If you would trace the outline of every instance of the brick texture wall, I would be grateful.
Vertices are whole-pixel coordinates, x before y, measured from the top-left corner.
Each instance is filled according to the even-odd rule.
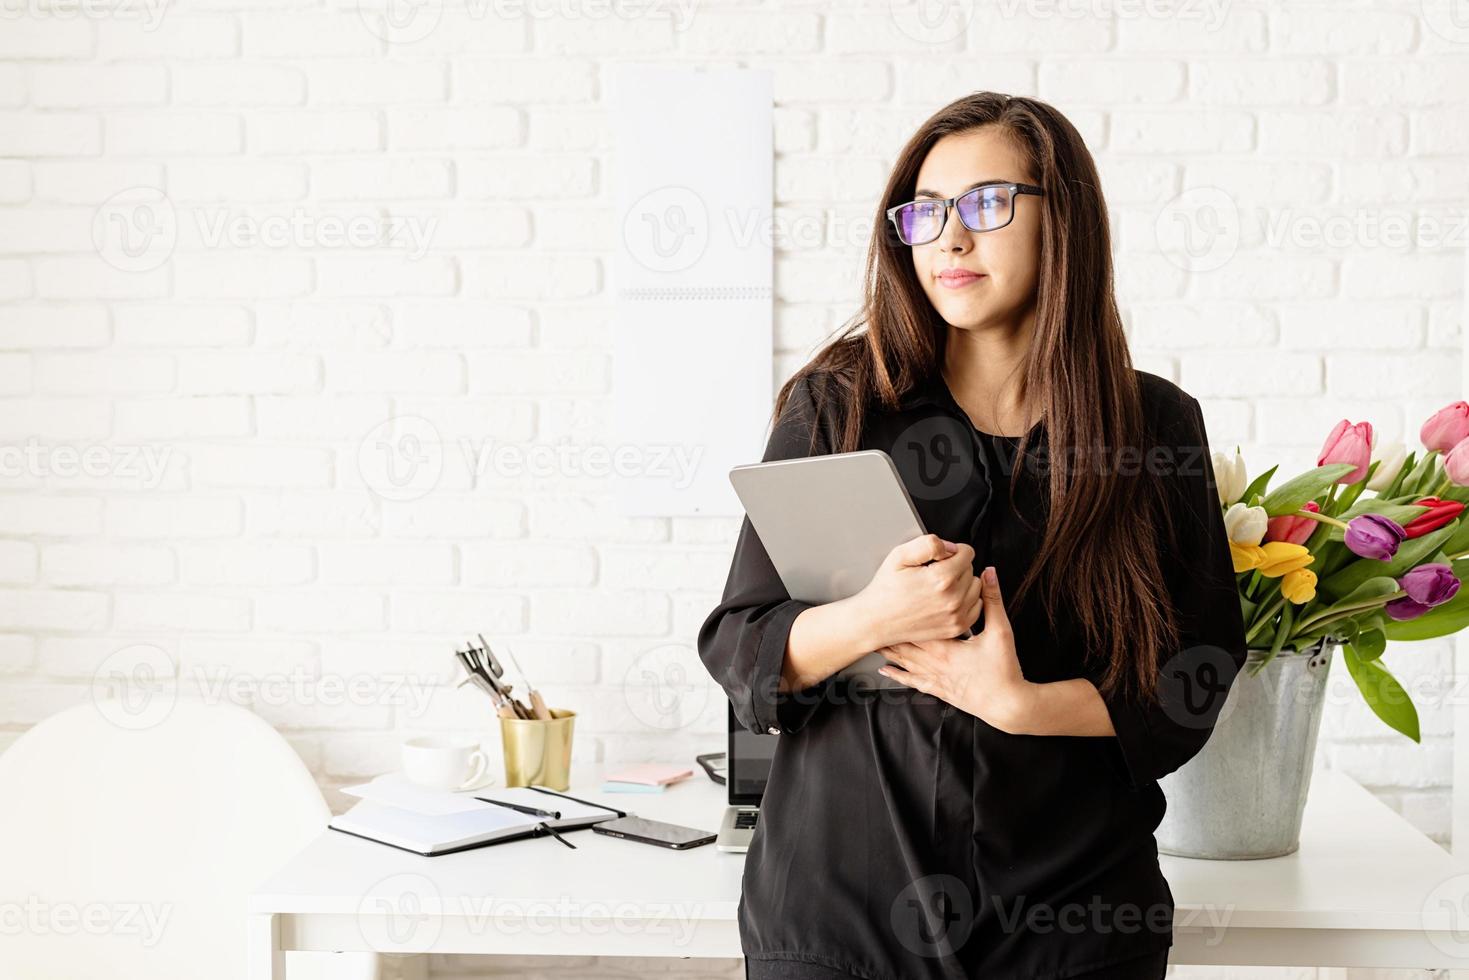
[[[936,107],[975,88],[1039,95],[1068,113],[1097,155],[1113,217],[1120,294],[1137,361],[1200,398],[1216,449],[1240,444],[1252,466],[1305,467],[1336,419],[1373,420],[1384,439],[1410,442],[1429,412],[1460,397],[1466,199],[1469,195],[1469,22],[1452,3],[1038,0],[954,4],[937,24],[907,3],[502,3],[432,0],[406,19],[372,0],[4,0],[0,10],[0,722],[0,748],[45,716],[90,698],[96,678],[140,646],[166,654],[180,688],[256,709],[290,740],[338,809],[340,786],[394,767],[402,734],[440,728],[492,734],[480,695],[453,689],[449,648],[476,630],[509,646],[553,701],[578,708],[577,762],[681,758],[722,747],[723,705],[693,653],[695,630],[722,590],[736,519],[620,519],[604,479],[573,465],[513,468],[496,450],[524,456],[609,441],[612,208],[607,71],[623,60],[767,68],[776,79],[776,382],[851,313],[875,199],[901,141]],[[1440,842],[1448,842],[1451,768],[1450,643],[1428,642],[1386,654],[1422,707],[1423,745],[1412,745],[1374,720],[1339,668],[1319,750]],[[436,975],[738,976],[739,964],[443,961]]]

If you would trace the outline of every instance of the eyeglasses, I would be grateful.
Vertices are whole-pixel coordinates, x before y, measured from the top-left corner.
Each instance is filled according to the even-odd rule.
[[[977,186],[952,199],[921,199],[892,207],[885,212],[903,244],[911,246],[927,244],[939,238],[945,226],[950,206],[956,206],[962,224],[971,232],[993,231],[1005,227],[1014,219],[1014,197],[1024,194],[1044,195],[1044,189],[1036,185],[1017,183],[996,183]]]

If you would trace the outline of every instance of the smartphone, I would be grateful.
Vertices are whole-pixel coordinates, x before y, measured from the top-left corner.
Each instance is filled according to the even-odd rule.
[[[634,816],[627,816],[597,823],[591,827],[594,832],[674,849],[688,849],[713,842],[718,837],[715,833]]]

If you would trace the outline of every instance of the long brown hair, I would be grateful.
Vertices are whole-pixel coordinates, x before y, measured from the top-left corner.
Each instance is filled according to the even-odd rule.
[[[1001,126],[1027,154],[1034,177],[1043,186],[1039,276],[1034,333],[1018,381],[1022,402],[1042,412],[1048,445],[1048,519],[1038,554],[1017,588],[1006,587],[1006,603],[1014,606],[1039,583],[1049,614],[1067,602],[1080,628],[1088,659],[1104,657],[1103,693],[1125,690],[1156,700],[1159,653],[1173,653],[1180,637],[1161,569],[1152,507],[1159,497],[1152,484],[1147,490],[1119,479],[1115,467],[1058,465],[1071,447],[1148,447],[1142,399],[1115,298],[1108,218],[1094,161],[1075,127],[1056,109],[1035,99],[978,91],[945,106],[922,124],[902,149],[877,207],[865,268],[862,309],[778,393],[773,416],[779,418],[794,386],[805,376],[821,374],[829,383],[810,385],[822,411],[824,397],[837,397],[842,405],[834,452],[859,449],[864,412],[875,404],[894,410],[908,390],[942,370],[948,328],[921,289],[908,247],[888,232],[885,209],[913,198],[918,170],[931,147],[942,137],[984,126]]]

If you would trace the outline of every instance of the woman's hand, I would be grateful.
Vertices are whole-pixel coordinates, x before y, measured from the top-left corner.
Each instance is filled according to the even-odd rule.
[[[903,640],[945,639],[959,636],[978,620],[981,608],[980,584],[973,572],[974,550],[970,545],[949,543],[933,533],[910,539],[891,550],[867,586],[853,598],[863,611],[863,620],[870,624],[874,647]]]
[[[984,628],[967,641],[948,638],[916,642],[896,642],[877,651],[903,669],[885,665],[879,672],[911,688],[931,694],[1003,731],[1015,733],[1022,729],[1036,686],[1025,680],[1016,651],[1013,634],[993,566],[989,566],[981,578]]]

